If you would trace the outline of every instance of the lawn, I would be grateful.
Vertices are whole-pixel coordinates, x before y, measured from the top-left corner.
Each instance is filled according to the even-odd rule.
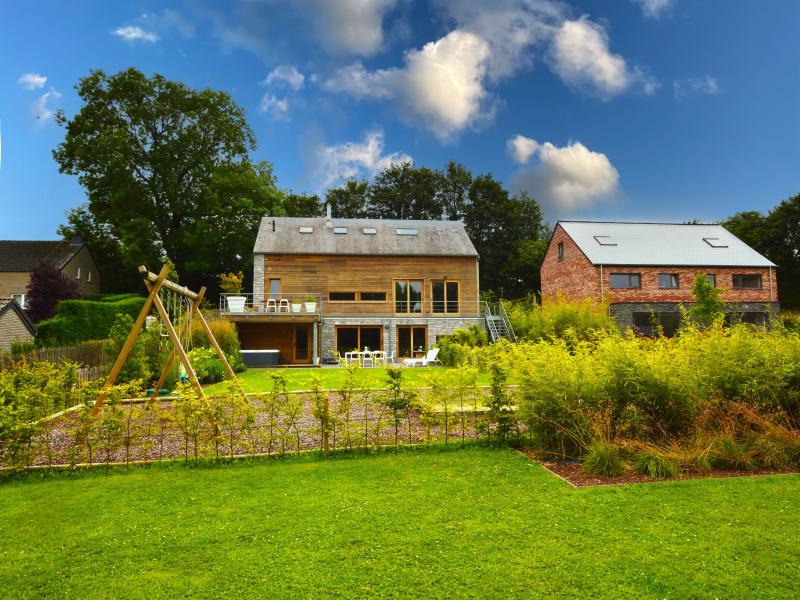
[[[172,465],[104,475],[100,472],[13,481],[0,485],[0,597],[268,597],[597,597],[616,598],[709,597],[791,597],[800,586],[800,475],[715,479],[575,490],[511,450],[472,447],[464,450],[421,450],[324,460],[308,457],[193,468]]]
[[[282,372],[287,376],[288,390],[309,390],[311,378],[316,375],[321,377],[323,388],[328,389],[340,389],[344,381],[346,372],[344,368],[332,367],[330,368],[273,368],[249,369],[238,376],[247,392],[264,392],[272,389],[272,381],[270,374],[276,372]],[[428,387],[429,378],[446,376],[456,370],[452,368],[433,367],[425,368],[403,368],[404,377],[411,387]],[[358,379],[361,385],[368,385],[383,387],[387,377],[385,368],[363,368],[358,371]],[[489,385],[488,373],[478,373],[478,385]],[[224,389],[224,384],[216,384],[208,388],[211,392]]]

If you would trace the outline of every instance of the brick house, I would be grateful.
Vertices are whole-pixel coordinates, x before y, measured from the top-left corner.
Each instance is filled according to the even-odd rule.
[[[552,298],[561,293],[568,299],[589,299],[609,303],[611,313],[622,326],[632,326],[650,334],[654,315],[669,335],[680,325],[680,306],[693,303],[691,291],[696,273],[706,274],[720,290],[731,319],[763,324],[769,312],[778,315],[779,307],[774,264],[718,224],[625,223],[615,222],[558,221],[541,267],[542,296]]]
[[[0,299],[14,298],[23,309],[26,305],[26,294],[31,272],[42,262],[50,263],[60,270],[64,275],[77,281],[81,292],[85,297],[100,293],[100,279],[98,269],[88,248],[79,238],[71,241],[40,241],[0,240]]]
[[[16,301],[10,298],[0,299],[0,352],[9,351],[13,342],[32,342],[36,334],[36,328]]]
[[[486,317],[479,302],[478,255],[461,222],[328,218],[263,217],[254,247],[253,294],[245,294],[246,304],[234,309],[224,294],[219,309],[224,317],[236,323],[243,352],[272,352],[280,364],[304,365],[329,360],[336,351],[341,355],[356,349],[382,350],[398,359],[415,356],[434,346],[438,337],[473,324],[485,327]]]

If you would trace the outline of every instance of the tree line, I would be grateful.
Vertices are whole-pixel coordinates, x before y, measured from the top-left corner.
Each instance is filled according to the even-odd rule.
[[[440,170],[407,163],[388,167],[370,182],[355,178],[327,191],[323,197],[280,190],[270,163],[250,159],[257,142],[241,107],[225,92],[210,89],[196,90],[157,74],[150,77],[133,68],[110,75],[99,69],[80,79],[76,88],[83,106],[71,119],[59,112],[55,120],[65,129],[65,138],[52,153],[62,173],[77,176],[88,202],[69,212],[58,232],[67,240],[79,235],[87,242],[98,265],[104,292],[140,291],[141,285],[136,268],[139,264],[158,265],[170,259],[184,283],[192,287],[209,286],[213,294],[219,272],[252,272],[252,249],[262,216],[321,216],[329,203],[336,218],[441,219],[461,220],[480,256],[480,288],[506,298],[520,297],[540,290],[539,269],[551,231],[536,200],[524,193],[512,194],[490,174],[473,175],[465,166],[452,161]],[[754,212],[736,214],[723,224],[781,267],[781,293],[796,306],[800,305],[800,196],[794,196],[766,215]]]

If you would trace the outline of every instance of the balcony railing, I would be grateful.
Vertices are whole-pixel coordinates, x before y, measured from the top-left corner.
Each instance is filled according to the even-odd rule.
[[[320,315],[322,311],[321,296],[312,294],[286,294],[265,299],[255,298],[252,293],[248,294],[221,294],[219,300],[219,312],[225,314],[242,314],[247,313],[293,315]]]

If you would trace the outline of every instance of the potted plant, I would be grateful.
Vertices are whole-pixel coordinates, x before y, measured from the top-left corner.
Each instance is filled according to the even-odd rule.
[[[305,296],[305,306],[306,312],[311,313],[315,313],[317,304],[313,295],[310,294]]]
[[[241,295],[243,284],[243,272],[235,273],[223,273],[218,276],[221,291],[226,294],[226,301],[228,306],[228,310],[233,313],[240,313],[245,311],[246,297]]]
[[[302,303],[300,299],[293,299],[291,302],[291,308],[293,313],[300,313],[302,309]]]

